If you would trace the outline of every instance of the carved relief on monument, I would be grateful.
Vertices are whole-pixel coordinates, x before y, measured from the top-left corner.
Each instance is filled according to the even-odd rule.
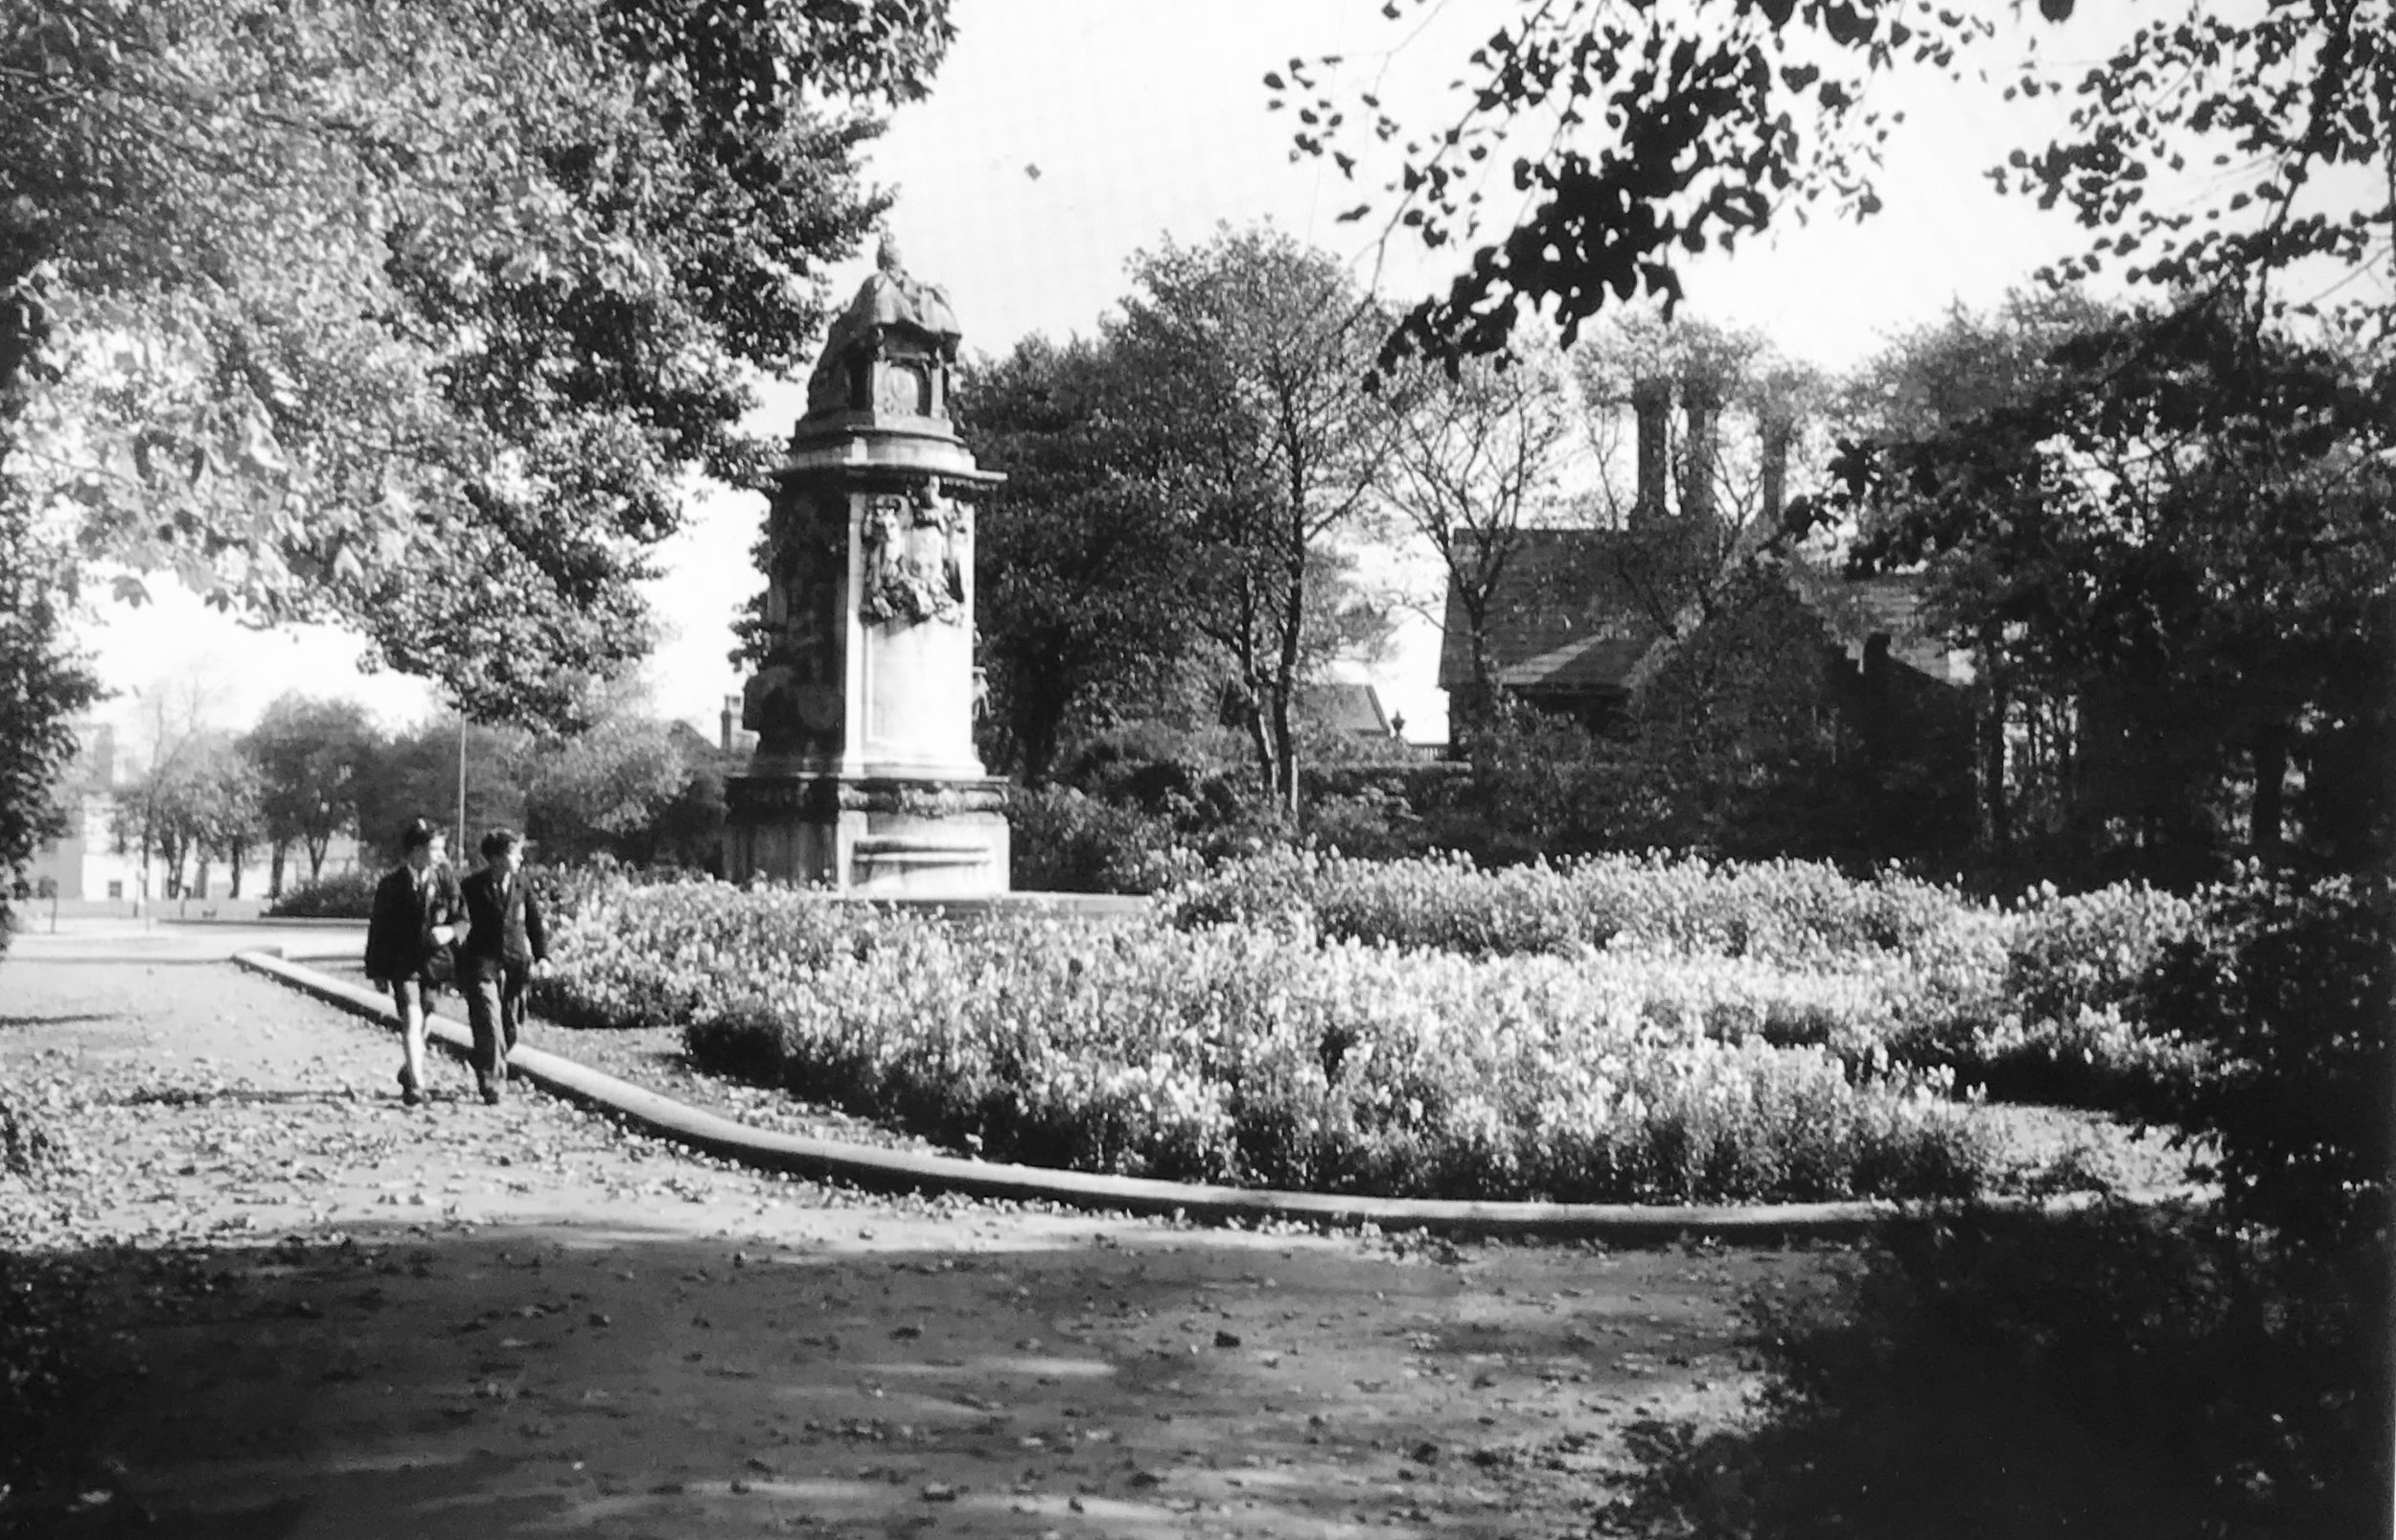
[[[860,613],[868,622],[906,624],[930,620],[957,623],[965,609],[965,577],[972,560],[970,512],[965,506],[941,497],[935,488],[919,489],[913,495],[878,494],[870,500],[863,525]]]
[[[769,631],[767,657],[745,688],[742,725],[759,734],[762,753],[838,753],[844,726],[842,582],[846,566],[846,499],[835,494],[818,493],[777,502],[769,519],[765,565],[768,579],[764,616]]]
[[[879,416],[932,416],[930,375],[933,360],[904,358],[893,358],[877,365],[878,380],[872,409]]]

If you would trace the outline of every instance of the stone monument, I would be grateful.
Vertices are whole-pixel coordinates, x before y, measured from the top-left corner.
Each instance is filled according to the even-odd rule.
[[[748,774],[726,778],[726,875],[738,882],[759,874],[879,898],[974,898],[1004,893],[1009,885],[1009,844],[1001,782],[988,776],[971,742],[976,701],[973,519],[968,498],[1002,476],[979,470],[950,420],[950,391],[960,332],[943,292],[906,275],[886,234],[876,271],[831,327],[773,494],[764,540],[766,653],[743,698],[741,724],[758,735]]]

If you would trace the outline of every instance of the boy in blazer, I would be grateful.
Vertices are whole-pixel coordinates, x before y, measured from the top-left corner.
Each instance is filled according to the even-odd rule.
[[[431,991],[438,987],[436,973],[462,931],[465,913],[457,879],[446,862],[446,836],[426,818],[417,817],[402,829],[403,862],[382,878],[376,890],[366,944],[365,968],[370,982],[390,990],[403,1028],[404,1060],[399,1077],[403,1102],[412,1107],[424,1101],[426,1023]]]
[[[520,838],[510,829],[493,829],[479,843],[485,866],[466,879],[462,889],[470,927],[459,954],[459,974],[474,1042],[474,1066],[483,1100],[495,1104],[501,1099],[507,1076],[507,1059],[516,1045],[522,1018],[526,984],[534,972],[544,967],[548,948],[541,905],[521,874],[523,852]]]

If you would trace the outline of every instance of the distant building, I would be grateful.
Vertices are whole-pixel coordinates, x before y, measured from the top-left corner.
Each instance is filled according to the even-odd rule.
[[[1676,649],[1650,595],[1640,591],[1634,533],[1621,530],[1528,530],[1490,597],[1486,632],[1490,682],[1528,704],[1602,731]],[[1791,569],[1791,596],[1820,622],[1820,645],[1841,655],[1857,690],[1888,669],[1902,671],[1898,693],[1910,697],[1928,687],[1949,694],[1971,681],[1969,659],[1924,628],[1918,580],[1901,576],[1853,580]],[[1457,700],[1475,685],[1469,619],[1459,587],[1450,580],[1438,683]]]
[[[1634,388],[1636,491],[1626,527],[1520,530],[1510,537],[1480,627],[1490,685],[1536,707],[1603,730],[1686,640],[1698,617],[1678,608],[1696,563],[1711,563],[1735,534],[1722,523],[1712,475],[1721,402],[1705,383],[1647,380]],[[1819,623],[1821,646],[1844,655],[1846,668],[1827,671],[1833,697],[1874,698],[1890,693],[1878,680],[1888,668],[1905,671],[1896,695],[1914,697],[1916,684],[1944,688],[1970,682],[1970,670],[1921,623],[1918,580],[1901,576],[1853,580],[1788,566],[1789,597]],[[1472,617],[1465,591],[1450,575],[1438,681],[1453,701],[1468,702],[1477,683]],[[1788,417],[1767,410],[1759,425],[1762,449],[1756,533],[1777,530],[1783,516],[1791,427]],[[1675,390],[1685,399],[1690,440],[1677,501],[1672,494],[1667,419]]]
[[[1629,531],[1602,529],[1535,529],[1520,531],[1500,581],[1490,591],[1484,637],[1492,684],[1535,707],[1602,729],[1628,699],[1633,672],[1664,637],[1664,631],[1636,589],[1626,557],[1636,537]],[[1438,682],[1455,701],[1467,698],[1476,683],[1470,617],[1463,595],[1451,576],[1446,601]]]
[[[1385,747],[1394,753],[1404,752],[1400,720],[1393,717],[1384,707],[1375,685],[1366,681],[1314,680],[1299,683],[1292,699],[1292,716],[1297,722],[1335,734],[1363,747]],[[1217,725],[1233,728],[1245,723],[1243,688],[1234,680],[1224,684],[1218,701]]]
[[[1299,716],[1331,731],[1371,743],[1395,739],[1398,731],[1380,700],[1376,687],[1370,682],[1326,680],[1300,685],[1294,704]]]
[[[107,724],[84,723],[75,725],[81,751],[67,771],[58,799],[66,815],[67,830],[59,839],[38,847],[23,878],[28,892],[70,902],[99,901],[130,904],[144,892],[137,861],[116,849],[111,827],[116,806],[118,761],[114,728]]]

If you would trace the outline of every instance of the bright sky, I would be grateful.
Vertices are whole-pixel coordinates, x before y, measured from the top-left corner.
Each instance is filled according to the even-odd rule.
[[[1358,197],[1326,161],[1289,159],[1289,113],[1268,111],[1261,77],[1296,57],[1345,54],[1351,67],[1379,68],[1389,51],[1382,98],[1404,120],[1509,8],[1500,0],[1448,0],[1420,37],[1380,16],[1381,0],[955,0],[958,37],[929,100],[903,109],[869,153],[871,177],[900,194],[890,223],[910,273],[947,288],[971,351],[1002,355],[1025,334],[1088,333],[1126,289],[1128,259],[1165,237],[1201,242],[1217,224],[1269,220],[1374,275],[1373,224],[1334,222]],[[1943,81],[1912,91],[1881,181],[1887,211],[1866,226],[1802,226],[1696,274],[1689,308],[1709,319],[1761,329],[1787,355],[1832,370],[1855,364],[1893,333],[1930,320],[1954,302],[1988,307],[2071,243],[2062,218],[1995,195],[1979,173],[2020,139],[2023,119],[1990,88]],[[356,643],[334,632],[256,633],[211,613],[160,579],[156,604],[135,612],[111,605],[91,635],[106,680],[122,689],[201,679],[224,725],[244,726],[283,690],[357,698],[395,725],[436,708],[422,683],[356,670]],[[713,731],[720,700],[739,687],[727,661],[730,619],[759,583],[747,556],[765,511],[762,496],[711,491],[666,548],[653,598],[673,632],[648,670],[657,708]],[[1444,715],[1432,626],[1417,619],[1369,676],[1417,736],[1438,736]],[[1440,285],[1448,267],[1394,240],[1378,271],[1384,294],[1408,301]],[[795,383],[768,403],[766,424],[781,430],[796,418],[801,391]],[[838,275],[841,303],[870,268],[870,252]]]

